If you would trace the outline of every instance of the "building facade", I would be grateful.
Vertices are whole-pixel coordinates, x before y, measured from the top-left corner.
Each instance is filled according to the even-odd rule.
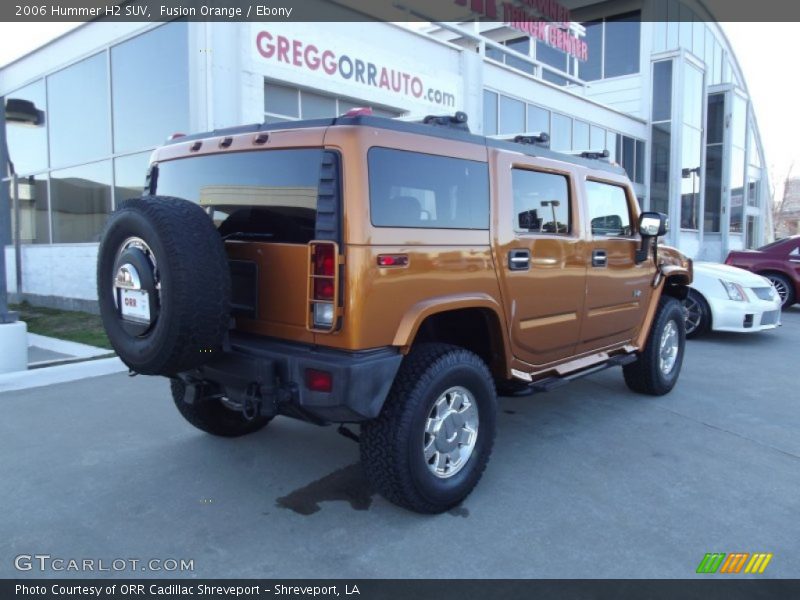
[[[191,133],[249,123],[335,116],[355,107],[370,106],[378,114],[405,118],[465,110],[472,131],[503,138],[526,132],[547,132],[552,149],[565,152],[604,150],[629,173],[642,207],[669,213],[672,225],[668,241],[696,259],[721,261],[729,250],[758,246],[769,240],[772,223],[763,150],[744,78],[721,28],[690,4],[644,0],[624,14],[600,15],[601,3],[572,11],[572,24],[531,29],[530,23],[393,24],[376,22],[302,23],[89,23],[0,69],[0,96],[8,108],[25,101],[43,116],[35,123],[19,124],[7,118],[6,135],[15,182],[6,182],[1,190],[12,198],[13,233],[18,243],[5,249],[9,291],[43,304],[92,308],[95,297],[95,261],[98,237],[106,217],[123,199],[140,194],[150,153],[172,133]]]

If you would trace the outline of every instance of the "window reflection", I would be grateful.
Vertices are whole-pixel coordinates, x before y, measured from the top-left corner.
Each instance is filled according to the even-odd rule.
[[[19,177],[17,188],[18,196],[17,201],[19,209],[19,236],[21,244],[44,244],[50,242],[48,203],[48,188],[46,175]],[[8,192],[10,199],[12,240],[16,241],[17,228],[16,219],[17,212],[14,208],[13,193],[10,182],[3,184],[4,190]]]
[[[116,152],[126,152],[150,147],[160,144],[172,133],[188,131],[189,125],[188,115],[189,101],[188,58],[188,28],[186,23],[177,22],[167,24],[111,48],[111,63],[113,99],[114,143]]]
[[[48,106],[51,166],[58,167],[90,161],[110,154],[110,124],[106,52],[103,52],[47,77],[49,105]],[[138,80],[135,85],[146,86],[146,80]]]
[[[46,122],[47,115],[45,81],[41,80],[6,95],[5,102],[13,106],[13,101],[26,101],[32,103],[32,108],[40,112],[42,121],[36,124],[22,124],[11,122],[6,123],[6,131],[9,154],[10,159],[17,174],[25,174],[44,170],[48,167]],[[6,110],[11,111],[11,106]]]
[[[150,152],[146,152],[115,159],[114,164],[115,185],[114,192],[114,198],[115,206],[119,206],[121,202],[127,199],[141,196],[143,192],[149,160]]]
[[[63,243],[96,242],[111,208],[111,165],[109,160],[51,173],[51,194],[53,218],[53,243]]]

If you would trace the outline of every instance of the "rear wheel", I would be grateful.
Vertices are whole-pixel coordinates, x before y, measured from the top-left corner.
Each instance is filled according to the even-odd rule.
[[[391,502],[419,513],[439,513],[458,505],[473,489],[482,475],[491,453],[495,434],[496,398],[493,380],[484,362],[475,354],[459,347],[442,344],[420,344],[405,358],[380,415],[362,426],[361,441],[361,458],[366,475],[374,488]]]
[[[767,273],[763,275],[768,278],[776,290],[781,300],[782,308],[786,308],[792,306],[796,301],[794,289],[791,281],[784,275],[777,273]]]
[[[623,370],[625,381],[629,388],[636,392],[658,396],[668,393],[676,384],[681,368],[684,354],[686,333],[684,312],[681,303],[673,297],[662,296],[655,316],[647,342],[637,361],[624,366]]]
[[[690,339],[700,336],[708,331],[711,325],[711,313],[708,304],[703,296],[694,289],[690,289],[686,298],[683,302],[685,318],[686,337]]]
[[[243,412],[226,407],[221,398],[212,394],[201,393],[201,388],[188,388],[194,391],[192,398],[187,397],[187,387],[183,381],[178,379],[171,379],[171,390],[174,402],[181,415],[193,426],[207,433],[223,437],[239,437],[261,430],[271,421],[270,417],[256,415],[251,418],[245,416]]]

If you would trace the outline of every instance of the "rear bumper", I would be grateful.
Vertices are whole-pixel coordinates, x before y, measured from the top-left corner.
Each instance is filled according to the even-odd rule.
[[[236,403],[248,399],[259,403],[262,414],[282,414],[319,422],[357,422],[371,419],[378,416],[402,360],[402,353],[392,347],[361,351],[343,351],[302,344],[288,343],[267,338],[238,335],[230,339],[230,347],[223,355],[198,369],[181,375],[196,382],[210,382],[222,388],[222,393]],[[332,392],[320,392],[307,389],[305,381],[307,368],[332,374]]]

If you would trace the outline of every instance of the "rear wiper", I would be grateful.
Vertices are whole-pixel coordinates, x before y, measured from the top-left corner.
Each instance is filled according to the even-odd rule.
[[[274,237],[274,234],[270,233],[241,232],[232,232],[222,237],[223,241],[236,237],[236,238],[255,239],[268,239]]]

